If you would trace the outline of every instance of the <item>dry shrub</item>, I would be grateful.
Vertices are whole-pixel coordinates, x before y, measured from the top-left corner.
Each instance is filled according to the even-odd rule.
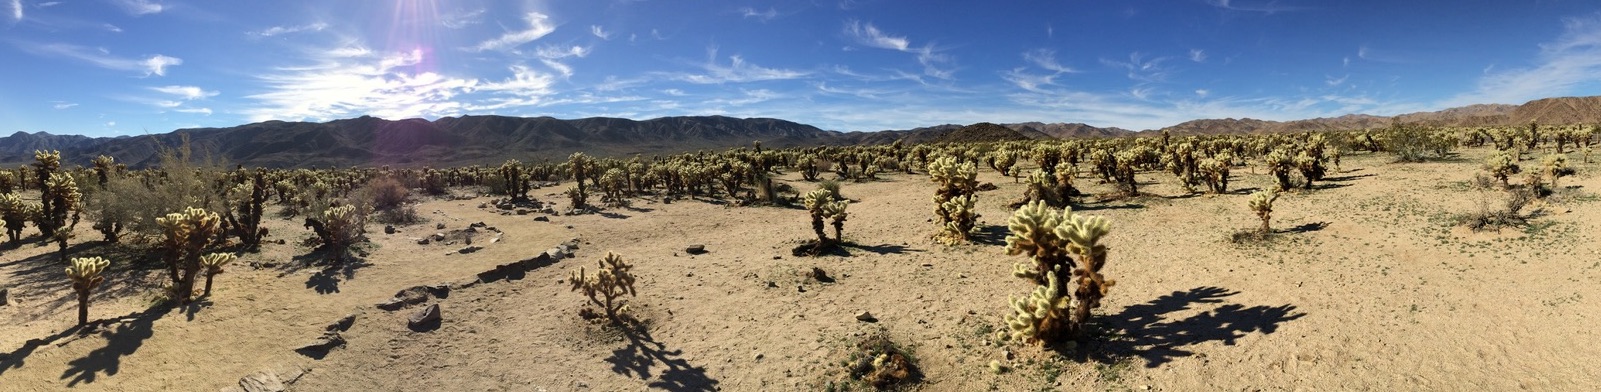
[[[398,180],[387,176],[373,179],[364,187],[362,198],[371,202],[374,209],[380,211],[386,211],[398,208],[404,205],[410,197],[411,190]]]

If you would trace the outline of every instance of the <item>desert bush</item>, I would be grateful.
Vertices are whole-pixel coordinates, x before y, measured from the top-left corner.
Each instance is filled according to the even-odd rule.
[[[624,321],[618,317],[628,311],[627,305],[622,299],[622,295],[636,296],[635,279],[631,272],[633,266],[625,262],[622,257],[609,251],[605,257],[597,262],[598,266],[595,275],[590,275],[581,267],[580,271],[570,274],[568,281],[571,286],[571,291],[582,291],[593,305],[601,308],[609,321],[616,323]],[[592,315],[593,311],[586,309],[584,315]]]
[[[362,198],[371,202],[374,210],[381,211],[394,209],[405,205],[411,197],[411,190],[394,177],[384,176],[369,181],[361,192]]]
[[[1396,123],[1384,131],[1385,140],[1383,147],[1395,155],[1400,162],[1422,162],[1428,159],[1430,154],[1437,158],[1445,158],[1455,146],[1457,140],[1441,131],[1419,125]]]
[[[1009,255],[1026,254],[1031,260],[1014,264],[1013,275],[1031,282],[1036,286],[1027,296],[1008,296],[1013,313],[1004,317],[1010,331],[997,334],[1015,341],[1050,345],[1081,337],[1087,320],[1115,282],[1104,277],[1100,272],[1106,261],[1106,247],[1099,242],[1110,230],[1110,222],[1100,217],[1088,217],[1076,214],[1069,209],[1056,210],[1044,203],[1034,202],[1019,208],[1008,221],[1010,232],[1006,240]],[[1068,281],[1074,278],[1078,279],[1071,288]]]
[[[88,310],[92,291],[105,281],[102,272],[109,266],[110,261],[100,257],[92,257],[88,258],[72,258],[70,266],[65,269],[66,274],[72,282],[73,289],[76,293],[79,307],[78,318],[78,326],[85,326],[88,322]]]
[[[882,332],[870,336],[858,343],[845,362],[850,378],[863,383],[877,390],[899,390],[920,380],[921,374],[916,364],[916,359],[907,348],[890,340],[886,333]]]
[[[1527,224],[1527,217],[1522,214],[1522,210],[1536,198],[1535,190],[1524,188],[1509,188],[1504,194],[1504,198],[1498,205],[1490,195],[1497,193],[1487,191],[1482,193],[1477,209],[1469,213],[1457,216],[1456,220],[1458,224],[1466,226],[1475,231],[1479,231],[1521,226]]]

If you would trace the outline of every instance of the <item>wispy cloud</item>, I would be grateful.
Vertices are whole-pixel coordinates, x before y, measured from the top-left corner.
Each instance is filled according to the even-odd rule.
[[[1166,57],[1151,58],[1139,52],[1133,52],[1127,61],[1100,58],[1101,63],[1105,65],[1126,70],[1128,78],[1142,82],[1164,82],[1171,72],[1161,64],[1170,59]]]
[[[1205,61],[1207,59],[1207,55],[1204,50],[1200,49],[1191,49],[1189,52],[1189,59],[1194,62],[1200,63]]]
[[[513,49],[519,46],[539,39],[555,31],[555,25],[550,22],[548,16],[537,12],[528,12],[523,19],[530,25],[527,29],[507,32],[497,38],[484,41],[469,49],[475,51],[500,50]]]
[[[1025,66],[1002,72],[1002,78],[1025,90],[1043,93],[1048,86],[1057,86],[1055,78],[1065,73],[1078,73],[1075,69],[1062,65],[1055,59],[1055,51],[1048,49],[1037,49],[1022,53],[1023,59],[1037,67],[1052,72],[1048,74],[1041,74],[1030,72]]]
[[[1357,57],[1362,60],[1386,63],[1411,63],[1411,59],[1399,53],[1383,50],[1375,49],[1367,45],[1362,45],[1358,47]]]
[[[796,79],[808,76],[811,72],[785,69],[761,67],[755,64],[746,62],[739,54],[728,56],[729,63],[725,66],[717,61],[717,48],[708,48],[708,60],[701,67],[706,73],[684,74],[673,75],[671,78],[691,83],[704,84],[742,83],[748,82]]]
[[[78,106],[80,104],[70,102],[58,101],[54,101],[52,107],[58,110],[63,110]]]
[[[177,109],[174,109],[174,111],[182,113],[197,114],[201,114],[206,116],[210,116],[214,112],[209,108],[181,108]]]
[[[24,43],[19,45],[24,50],[35,54],[69,58],[89,63],[107,69],[144,72],[144,76],[164,76],[168,67],[182,64],[182,59],[158,54],[142,59],[133,59],[114,56],[104,49],[95,49],[69,44],[38,44]]]
[[[294,26],[275,26],[259,31],[247,32],[248,35],[259,37],[270,37],[283,34],[302,32],[312,32],[321,31],[327,28],[328,24],[320,22],[310,24]]]
[[[115,0],[115,3],[126,11],[136,16],[148,15],[162,12],[166,8],[161,4],[146,0]]]
[[[20,21],[25,17],[23,7],[21,0],[10,0],[9,4],[11,8],[11,15],[14,21]]]
[[[1601,75],[1601,12],[1584,16],[1567,18],[1562,20],[1564,31],[1553,41],[1539,45],[1540,50],[1533,65],[1528,67],[1494,70],[1487,68],[1472,91],[1451,97],[1436,105],[1441,108],[1483,103],[1519,104],[1533,99],[1570,94],[1582,87],[1593,87],[1598,85],[1596,75]]]
[[[571,66],[559,60],[571,57],[576,57],[581,58],[587,56],[590,52],[592,48],[576,45],[565,47],[551,46],[547,45],[541,47],[536,50],[535,55],[542,63],[566,77],[570,77],[574,72]]]
[[[1206,3],[1214,7],[1232,11],[1253,12],[1268,14],[1269,15],[1280,12],[1299,11],[1303,7],[1289,6],[1280,4],[1275,0],[1264,1],[1256,0],[1238,1],[1240,0],[1206,0]]]
[[[769,21],[777,17],[778,13],[775,8],[771,8],[771,7],[764,11],[759,11],[752,7],[743,7],[738,10],[744,18],[749,18],[758,20],[764,22]]]
[[[220,93],[216,91],[208,91],[196,86],[190,86],[168,85],[170,86],[150,87],[151,90],[167,94],[174,95],[186,100],[194,100],[207,98],[216,96]]]
[[[470,11],[451,13],[443,15],[439,19],[442,26],[453,29],[459,29],[478,24],[482,22],[482,17],[486,11],[484,8]]]
[[[1027,61],[1041,68],[1058,73],[1075,73],[1079,71],[1069,67],[1061,65],[1056,59],[1054,50],[1046,49],[1037,49],[1023,53],[1023,58]]]
[[[1325,84],[1331,87],[1338,86],[1345,83],[1348,79],[1350,75],[1349,74],[1336,78],[1330,76],[1326,76]]]
[[[927,44],[921,47],[913,47],[908,37],[895,35],[882,31],[870,23],[864,23],[857,20],[847,20],[844,31],[845,35],[853,39],[859,45],[875,48],[892,50],[914,54],[919,64],[923,66],[925,75],[941,79],[949,80],[953,78],[956,69],[942,67],[951,61],[951,57],[941,52],[931,44]]]
[[[603,40],[609,40],[612,32],[605,31],[602,26],[596,25],[591,25],[590,30],[591,34]]]
[[[379,56],[341,57],[331,53],[322,55],[315,65],[288,67],[258,77],[268,91],[246,96],[258,101],[258,105],[243,112],[253,121],[280,120],[325,120],[369,114],[389,118],[444,115],[457,112],[463,104],[451,99],[477,85],[477,80],[453,78],[430,72],[411,73],[404,70],[425,60],[421,49],[408,52],[390,53]]]

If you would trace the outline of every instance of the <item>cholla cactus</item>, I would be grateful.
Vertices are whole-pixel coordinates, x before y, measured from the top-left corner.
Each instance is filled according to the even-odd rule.
[[[841,234],[843,225],[847,215],[846,210],[849,200],[836,200],[830,190],[820,188],[807,193],[803,197],[803,202],[810,215],[811,223],[814,233],[818,238],[816,249],[820,249],[828,245],[842,240]],[[824,233],[825,219],[832,219],[835,230],[835,239],[831,240]]]
[[[620,168],[610,168],[602,175],[600,183],[601,188],[604,193],[603,201],[607,206],[614,207],[624,207],[628,205],[627,194],[629,190],[629,177],[626,171]]]
[[[236,259],[235,254],[223,253],[212,253],[206,255],[201,258],[200,262],[204,269],[206,280],[203,293],[203,296],[210,296],[212,289],[213,277],[224,272],[223,267]]]
[[[1487,159],[1482,167],[1503,184],[1503,187],[1509,187],[1509,179],[1511,175],[1519,173],[1521,169],[1516,163],[1513,157],[1504,152],[1491,155]]]
[[[1287,191],[1294,187],[1293,181],[1290,175],[1292,170],[1296,168],[1295,162],[1290,152],[1282,149],[1275,149],[1263,158],[1264,163],[1271,171],[1275,179],[1279,191]]]
[[[1261,220],[1262,224],[1259,233],[1264,236],[1270,234],[1271,230],[1270,224],[1271,214],[1273,210],[1273,203],[1279,196],[1279,192],[1272,190],[1262,190],[1252,194],[1251,198],[1248,202],[1248,206],[1252,209]]]
[[[1550,187],[1555,190],[1558,186],[1557,183],[1559,178],[1571,174],[1567,164],[1567,158],[1565,154],[1554,154],[1545,156],[1542,160],[1542,173],[1550,179]]]
[[[944,214],[941,218],[945,223],[940,233],[936,235],[936,240],[949,245],[954,245],[968,241],[970,237],[977,229],[977,220],[980,216],[974,209],[976,202],[976,195],[959,195],[939,204],[938,211]]]
[[[101,273],[109,266],[110,261],[100,257],[92,257],[88,258],[73,258],[70,266],[64,270],[73,284],[73,288],[78,297],[79,309],[79,320],[78,325],[82,326],[88,323],[88,311],[90,295],[93,289],[97,288],[104,280]]]
[[[354,205],[346,205],[328,208],[324,213],[324,218],[321,222],[325,230],[317,233],[332,252],[332,257],[337,260],[342,259],[347,255],[349,248],[357,242],[364,231],[366,216]]]
[[[115,168],[115,161],[113,157],[104,155],[99,155],[92,162],[94,170],[98,179],[98,184],[101,188],[107,186],[109,179],[109,172]]]
[[[221,231],[221,221],[218,214],[189,206],[181,213],[173,213],[157,219],[157,223],[162,229],[161,241],[158,245],[163,251],[163,261],[167,264],[173,283],[175,298],[182,304],[187,304],[193,296],[194,279],[201,269],[202,252]]]
[[[1014,265],[1013,274],[1037,285],[1028,296],[1008,298],[1014,313],[1005,317],[1010,333],[1006,336],[1014,340],[1048,345],[1080,336],[1093,308],[1097,307],[1115,281],[1107,279],[1100,273],[1106,261],[1107,248],[1098,242],[1110,231],[1110,222],[1100,217],[1086,217],[1072,213],[1070,209],[1056,210],[1044,203],[1036,202],[1020,207],[1008,221],[1011,234],[1006,238],[1009,255],[1027,254],[1031,260]],[[1073,287],[1068,287],[1068,279],[1078,279]]]
[[[4,221],[7,234],[11,243],[16,243],[20,240],[22,231],[27,221],[32,220],[33,215],[38,214],[39,208],[37,204],[24,202],[16,193],[2,193],[0,197],[0,220]]]
[[[8,170],[0,170],[0,193],[11,193],[17,190],[19,183],[16,174]]]
[[[512,159],[507,161],[498,169],[498,173],[505,185],[507,193],[513,201],[524,201],[528,200],[527,192],[529,191],[528,176],[522,163],[516,159]]]
[[[223,216],[234,234],[247,246],[259,246],[262,240],[267,235],[268,230],[260,225],[269,188],[264,171],[258,171],[247,176],[244,182],[229,189],[224,198],[226,210]]]
[[[1202,178],[1212,193],[1217,194],[1226,193],[1229,179],[1232,159],[1230,155],[1221,155],[1217,157],[1205,158],[1199,161],[1197,165]]]
[[[40,218],[37,222],[43,234],[58,244],[62,262],[67,261],[66,251],[68,242],[73,236],[72,231],[78,222],[82,209],[82,196],[74,178],[71,174],[63,173],[52,173],[46,183],[45,195],[50,199],[41,201],[41,206],[49,206],[51,209],[42,209]]]
[[[610,321],[620,322],[618,315],[627,311],[627,305],[620,300],[623,295],[637,296],[637,291],[634,286],[635,278],[630,272],[633,266],[628,264],[619,255],[609,252],[606,256],[598,262],[598,267],[595,275],[591,276],[582,268],[578,272],[570,274],[568,280],[572,291],[582,291],[593,304],[602,308]]]
[[[831,224],[834,229],[835,242],[843,242],[842,231],[845,220],[846,221],[848,214],[846,210],[849,204],[849,200],[837,200],[825,205],[821,212],[831,220]]]

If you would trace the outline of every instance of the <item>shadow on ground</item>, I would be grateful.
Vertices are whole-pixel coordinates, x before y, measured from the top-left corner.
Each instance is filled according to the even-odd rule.
[[[1191,309],[1193,305],[1223,303],[1224,299],[1239,293],[1222,288],[1206,286],[1171,293],[1142,304],[1129,306],[1117,314],[1101,316],[1092,328],[1102,336],[1090,336],[1092,342],[1088,350],[1075,350],[1071,355],[1081,359],[1111,363],[1123,358],[1136,357],[1144,359],[1146,368],[1155,368],[1179,358],[1195,355],[1188,347],[1215,341],[1231,346],[1251,333],[1272,334],[1283,323],[1305,317],[1305,312],[1297,312],[1294,305],[1266,306],[1261,305],[1248,307],[1240,304],[1227,304],[1181,319],[1173,319],[1171,314]]]
[[[709,377],[704,367],[695,367],[682,358],[682,350],[670,350],[662,343],[655,340],[644,327],[624,329],[624,334],[630,344],[616,350],[605,361],[612,364],[612,372],[629,377],[637,377],[643,380],[652,380],[654,371],[660,370],[659,378],[648,383],[648,388],[659,388],[671,391],[715,391],[719,382]]]

